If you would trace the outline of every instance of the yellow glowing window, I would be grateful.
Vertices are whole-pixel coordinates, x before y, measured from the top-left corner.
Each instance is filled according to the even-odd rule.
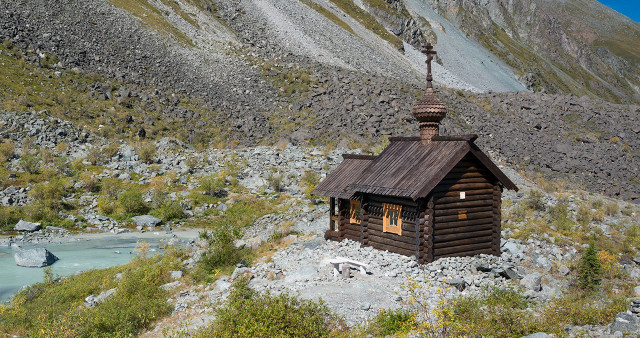
[[[402,209],[401,205],[388,204],[384,203],[383,206],[383,232],[387,232],[394,233],[400,235],[403,233],[401,228],[402,222],[401,213]]]
[[[350,223],[355,224],[361,224],[361,217],[360,213],[361,205],[360,201],[356,200],[351,200],[350,203]]]

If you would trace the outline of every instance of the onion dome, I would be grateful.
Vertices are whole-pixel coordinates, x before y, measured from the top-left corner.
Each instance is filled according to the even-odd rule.
[[[412,110],[414,116],[419,123],[420,133],[421,138],[424,143],[430,142],[432,137],[439,134],[439,128],[440,122],[446,115],[447,110],[445,104],[437,98],[434,92],[432,83],[431,64],[433,57],[436,52],[432,50],[432,45],[428,43],[426,47],[422,52],[427,55],[427,86],[423,96],[413,107]]]

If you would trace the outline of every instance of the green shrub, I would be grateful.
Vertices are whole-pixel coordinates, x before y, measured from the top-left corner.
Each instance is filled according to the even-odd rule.
[[[124,213],[128,216],[142,215],[148,212],[149,208],[143,199],[141,191],[137,189],[130,188],[120,193],[117,200]]]
[[[283,176],[281,173],[277,172],[273,172],[268,175],[267,180],[269,186],[273,191],[277,192],[281,192],[283,187]]]
[[[139,143],[136,147],[136,152],[138,155],[140,160],[144,163],[150,164],[153,163],[154,158],[156,154],[157,149],[154,143],[150,142],[141,142],[143,143]]]
[[[40,157],[45,164],[48,165],[55,164],[57,158],[52,150],[48,148],[42,147],[39,152]]]
[[[0,188],[3,189],[11,185],[11,180],[9,177],[9,171],[5,168],[0,165]]]
[[[530,190],[527,200],[527,206],[531,209],[535,211],[545,211],[544,195],[545,194],[538,190]]]
[[[541,313],[543,320],[549,323],[554,323],[558,330],[570,325],[606,325],[612,322],[617,314],[626,310],[628,303],[624,295],[617,295],[617,296],[597,294],[576,290],[552,300],[543,307]]]
[[[304,187],[304,191],[307,198],[311,198],[311,193],[316,187],[320,182],[320,177],[317,173],[316,171],[311,170],[307,170],[302,176],[301,181]]]
[[[97,207],[101,214],[109,216],[112,216],[118,213],[119,213],[119,205],[118,201],[111,198],[107,196],[100,196],[97,200]]]
[[[0,143],[0,163],[3,163],[13,158],[15,154],[15,144],[11,141],[6,142]]]
[[[105,159],[110,159],[118,154],[119,150],[119,144],[117,143],[110,143],[102,148],[101,151]]]
[[[215,319],[212,325],[198,333],[197,337],[327,337],[333,333],[337,334],[342,322],[334,315],[322,301],[318,302],[300,299],[283,293],[274,296],[269,293],[261,294],[249,288],[247,280],[240,279],[234,285],[230,296],[226,303],[215,310]]]
[[[20,158],[19,162],[19,166],[23,171],[28,173],[31,174],[35,174],[39,172],[40,168],[40,164],[41,160],[39,156],[31,155],[25,155]]]
[[[524,295],[515,289],[507,288],[488,288],[479,294],[458,297],[443,305],[438,311],[440,319],[445,330],[452,336],[485,337],[519,337],[532,333],[546,330],[541,322],[529,312],[529,303]]]
[[[29,192],[29,195],[33,198],[35,202],[40,204],[55,211],[59,211],[63,208],[62,198],[65,193],[65,182],[60,179],[53,179],[47,183],[45,182],[36,184]]]
[[[558,201],[556,205],[549,208],[549,215],[551,224],[555,225],[559,231],[571,231],[575,225],[569,215],[568,207],[563,201]]]
[[[376,337],[381,337],[392,336],[398,333],[408,333],[418,328],[417,327],[416,315],[414,312],[403,309],[398,309],[388,310],[382,309],[373,319],[367,331],[370,334]]]
[[[165,250],[165,254],[148,257],[142,252],[128,265],[99,270],[92,270],[73,276],[48,283],[40,283],[32,285],[18,292],[8,305],[0,304],[0,334],[20,333],[21,336],[56,337],[130,337],[150,328],[154,321],[171,313],[171,307],[167,300],[167,293],[158,286],[170,281],[169,271],[179,269],[181,253],[175,249]],[[82,305],[86,297],[113,288],[118,288],[112,297],[92,308],[88,308]],[[123,273],[123,279],[114,278],[117,273]]]
[[[112,199],[117,199],[117,198],[123,190],[123,185],[121,180],[117,178],[113,177],[110,177],[101,179],[100,186],[100,191],[108,197]]]
[[[592,241],[583,252],[579,262],[578,271],[578,285],[584,290],[590,290],[592,291],[598,289],[601,279],[602,268],[597,256],[598,253]]]
[[[576,220],[579,224],[584,225],[588,225],[593,219],[593,215],[589,207],[585,205],[580,205],[577,211],[576,216]]]
[[[96,147],[92,147],[87,154],[86,159],[91,165],[97,165],[101,163],[103,158],[102,152],[100,148]]]
[[[21,219],[25,217],[21,211],[21,210],[14,206],[0,206],[0,231],[11,231],[17,222]]]
[[[84,172],[79,175],[78,180],[78,181],[87,192],[97,192],[100,188],[99,182],[100,183],[98,176],[91,172]]]
[[[153,211],[152,209],[151,214],[165,221],[183,219],[185,216],[181,203],[178,201],[169,199],[166,194],[162,192],[157,192],[153,194],[152,201]]]
[[[207,176],[200,179],[200,188],[205,195],[217,197],[224,197],[226,194],[225,187],[225,183],[224,179],[219,177],[215,175],[210,175],[212,176]]]
[[[238,235],[238,231],[227,225],[222,225],[209,232],[205,231],[200,233],[200,237],[207,241],[209,247],[198,262],[194,276],[196,280],[207,280],[211,275],[215,275],[219,269],[235,265],[248,256],[248,249],[245,248],[239,249],[235,247],[235,241]]]

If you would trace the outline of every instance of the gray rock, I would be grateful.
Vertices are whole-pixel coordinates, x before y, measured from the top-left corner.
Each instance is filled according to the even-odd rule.
[[[520,285],[527,289],[527,290],[531,290],[537,292],[541,291],[542,289],[541,281],[542,275],[538,273],[532,273],[527,275],[520,281]]]
[[[491,272],[492,269],[491,268],[488,264],[481,263],[476,266],[476,270],[482,272]]]
[[[183,272],[181,271],[170,271],[170,277],[175,280],[182,278],[183,274]]]
[[[156,217],[149,215],[142,215],[140,216],[135,216],[131,218],[133,222],[134,222],[139,226],[143,226],[152,227],[160,225],[162,222],[162,220]]]
[[[249,278],[249,279],[253,278],[253,274],[251,270],[251,268],[245,267],[237,267],[232,274],[231,279],[232,280],[234,280],[238,278]]]
[[[563,265],[559,267],[558,271],[561,275],[565,276],[569,274],[570,272],[570,270],[567,266]]]
[[[14,227],[15,232],[16,231],[24,231],[33,232],[41,229],[41,224],[39,223],[35,223],[29,222],[22,220],[20,220]]]
[[[117,288],[113,288],[102,292],[98,295],[97,296],[93,295],[88,296],[85,300],[85,301],[84,305],[91,308],[105,301],[113,296],[117,290]]]
[[[514,270],[510,268],[506,268],[499,272],[499,275],[505,278],[510,279],[521,279],[522,277]]]
[[[446,281],[447,284],[455,288],[460,291],[463,291],[466,287],[466,282],[461,278],[454,278]]]
[[[506,242],[505,242],[502,248],[504,252],[508,252],[514,255],[522,254],[523,252],[523,246],[514,242],[508,241]]]
[[[181,283],[180,281],[176,281],[168,283],[167,283],[160,286],[161,289],[166,290],[170,290],[178,287],[182,284]]]
[[[524,338],[550,338],[555,337],[555,335],[542,332],[538,332],[525,336],[521,337]]]
[[[363,303],[362,305],[361,303],[360,309],[365,311],[369,311],[367,310],[371,309],[371,304],[367,303]]]
[[[640,286],[636,286],[635,288],[634,286],[633,292],[633,296],[636,297],[640,297]]]
[[[616,317],[614,321],[610,326],[610,332],[612,333],[618,331],[625,333],[632,333],[637,332],[640,328],[640,321],[638,318],[627,312],[622,312],[624,313],[619,313]]]
[[[59,259],[45,248],[34,248],[36,249],[18,250],[14,255],[15,262],[18,266],[29,267],[43,267],[51,265]]]

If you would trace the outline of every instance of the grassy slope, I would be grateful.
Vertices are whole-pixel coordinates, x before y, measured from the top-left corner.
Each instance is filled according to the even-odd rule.
[[[57,72],[49,66],[57,58],[53,55],[49,56],[39,65],[25,61],[26,56],[6,41],[0,47],[0,63],[4,71],[0,74],[0,110],[9,111],[35,111],[46,110],[52,115],[64,120],[73,121],[75,125],[86,129],[104,137],[123,138],[133,137],[140,127],[145,127],[148,138],[156,138],[168,136],[186,140],[190,135],[189,128],[195,128],[199,140],[192,143],[224,143],[226,138],[226,128],[213,121],[218,113],[209,109],[205,104],[196,100],[182,97],[178,105],[193,110],[201,115],[198,128],[189,125],[192,121],[168,118],[162,114],[165,106],[160,97],[154,97],[147,101],[134,97],[119,99],[100,100],[90,95],[90,87],[97,83],[107,86],[106,90],[115,93],[123,86],[143,93],[152,91],[147,88],[141,88],[111,80],[106,79],[95,73],[89,74],[78,73],[68,70]],[[129,124],[124,122],[128,114],[133,117],[134,122]],[[145,118],[153,119],[153,125],[144,123]],[[106,127],[99,128],[100,124]]]
[[[349,25],[332,12],[318,4],[312,1],[306,0],[299,0],[327,18],[345,30],[354,35],[357,36],[357,35]]]
[[[344,12],[356,20],[366,28],[374,33],[394,46],[398,47],[402,46],[402,40],[400,39],[390,32],[372,15],[358,6],[350,0],[330,0]]]

